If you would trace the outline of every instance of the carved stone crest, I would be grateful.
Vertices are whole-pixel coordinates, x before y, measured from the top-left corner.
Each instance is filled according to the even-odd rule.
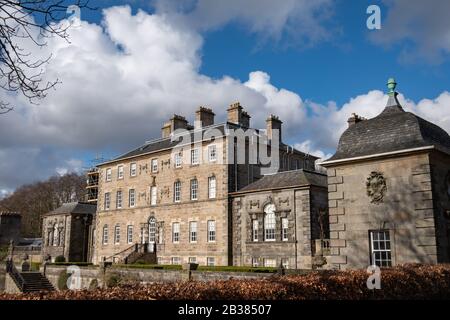
[[[166,186],[162,188],[160,192],[161,196],[162,199],[164,195],[168,198],[170,193],[170,188],[167,186]]]
[[[259,204],[260,206],[259,200],[254,200],[256,201],[250,200],[250,209],[253,209],[255,207],[259,209]]]
[[[383,175],[379,172],[373,171],[366,180],[366,184],[367,194],[371,199],[371,203],[375,203],[377,204],[382,202],[386,191],[387,189],[386,185],[386,181]]]

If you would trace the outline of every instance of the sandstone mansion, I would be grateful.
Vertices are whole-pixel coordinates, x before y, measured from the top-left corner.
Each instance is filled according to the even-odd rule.
[[[130,263],[149,254],[148,262],[162,264],[180,264],[189,262],[212,266],[225,265],[297,268],[365,268],[371,264],[386,266],[412,262],[437,263],[450,261],[450,137],[445,130],[403,109],[397,99],[394,79],[388,81],[389,97],[384,111],[373,119],[364,119],[355,114],[349,115],[348,128],[341,136],[335,155],[321,163],[321,169],[315,165],[317,158],[295,149],[283,142],[282,121],[274,115],[268,115],[266,130],[252,129],[249,115],[238,102],[228,108],[226,121],[217,123],[212,109],[201,107],[196,111],[194,126],[183,117],[176,114],[162,126],[160,138],[146,142],[139,147],[110,161],[102,163],[92,172],[94,192],[90,202],[67,204],[43,217],[43,253],[53,257],[63,254],[67,261],[81,261]],[[264,162],[260,150],[271,158],[271,166]],[[238,131],[244,134],[238,137],[230,133]]]

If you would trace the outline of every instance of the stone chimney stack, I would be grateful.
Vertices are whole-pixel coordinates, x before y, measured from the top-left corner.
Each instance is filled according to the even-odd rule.
[[[210,108],[205,108],[207,107],[200,106],[196,112],[195,119],[195,128],[206,127],[214,124],[214,118],[215,114],[214,113]]]
[[[243,111],[243,107],[241,106],[239,102],[234,102],[236,103],[231,104],[229,108],[227,109],[228,115],[228,122],[237,124],[243,126],[241,127],[249,128],[250,126],[250,115],[245,111]]]
[[[242,111],[241,116],[241,124],[243,127],[248,128],[250,127],[250,120],[251,116],[245,111]]]
[[[169,137],[171,133],[178,129],[189,129],[188,121],[182,116],[174,114],[172,118],[162,126],[162,137],[164,138]]]
[[[366,120],[366,119],[362,117],[357,115],[356,113],[352,113],[351,117],[350,118],[349,117],[347,121],[348,123],[348,127],[349,127],[359,122]]]
[[[282,140],[282,121],[276,116],[272,114],[272,115],[269,116],[266,121],[266,133],[268,137],[271,141],[274,135],[273,134],[274,130],[278,130],[279,136],[279,142],[283,141]]]

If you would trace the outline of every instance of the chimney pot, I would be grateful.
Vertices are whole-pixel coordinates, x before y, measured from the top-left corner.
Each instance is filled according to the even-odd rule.
[[[214,117],[215,115],[212,109],[206,107],[200,106],[196,112],[195,123],[195,128],[197,128],[209,126],[214,124]]]

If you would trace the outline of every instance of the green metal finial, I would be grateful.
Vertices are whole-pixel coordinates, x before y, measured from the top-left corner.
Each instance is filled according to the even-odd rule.
[[[397,83],[396,83],[394,78],[389,78],[387,83],[388,93],[389,96],[394,96],[395,92],[395,90]]]

